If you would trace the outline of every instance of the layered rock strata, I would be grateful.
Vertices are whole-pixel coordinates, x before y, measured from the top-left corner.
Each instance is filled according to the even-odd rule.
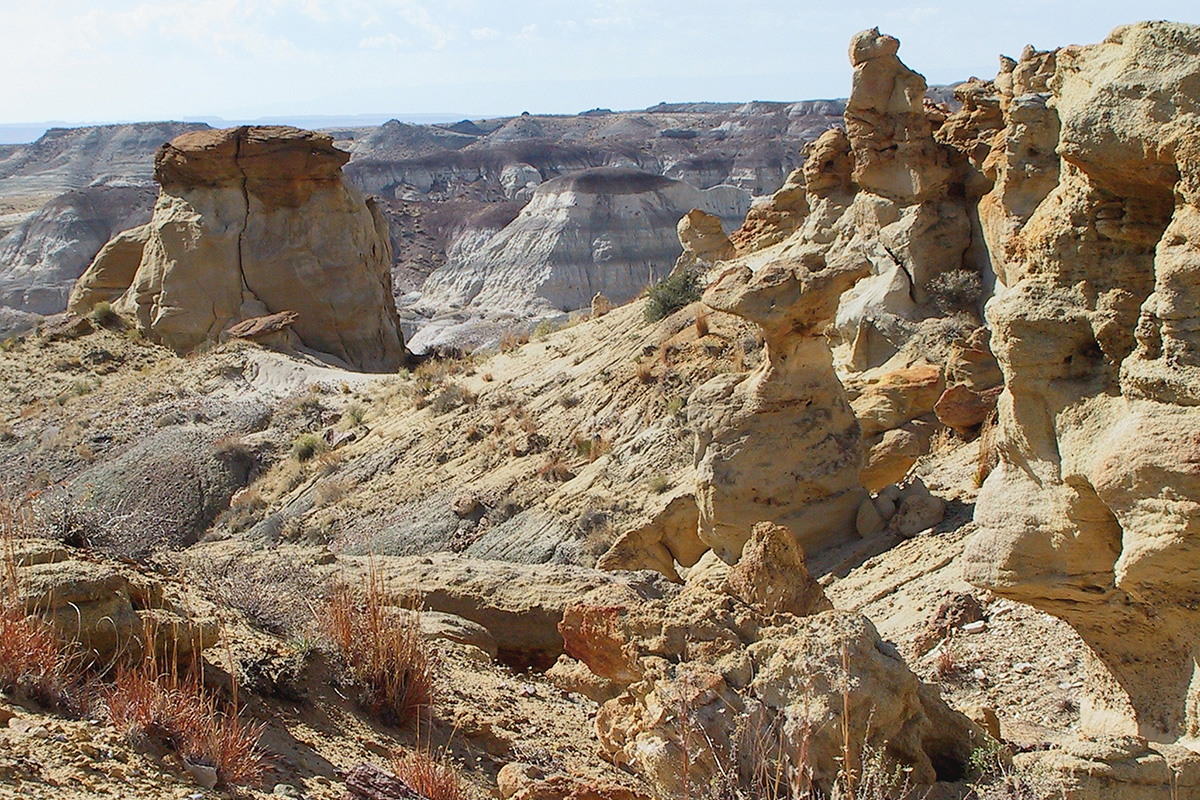
[[[180,351],[188,351],[241,320],[289,310],[299,314],[292,328],[306,347],[333,355],[357,369],[392,372],[405,362],[392,295],[387,225],[372,203],[342,181],[341,168],[350,156],[334,148],[329,136],[285,127],[245,127],[183,134],[157,151],[154,176],[162,187],[149,225],[121,234],[102,250],[73,291],[69,307],[78,314],[106,299],[152,337]]]

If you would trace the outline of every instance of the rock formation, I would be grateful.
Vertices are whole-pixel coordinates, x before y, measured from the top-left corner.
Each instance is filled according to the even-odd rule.
[[[195,608],[185,608],[176,591],[168,592],[160,580],[97,559],[76,557],[67,549],[49,541],[32,539],[13,546],[14,581],[25,609],[48,620],[74,653],[88,663],[108,668],[123,658],[135,661],[143,656],[149,633],[156,655],[186,662],[217,640],[217,622],[207,615],[203,619]]]
[[[774,521],[791,529],[806,552],[839,544],[855,536],[858,512],[867,498],[863,480],[874,491],[899,478],[928,447],[934,406],[944,388],[941,366],[925,362],[919,379],[905,374],[876,381],[881,388],[893,383],[897,391],[854,392],[858,406],[852,411],[836,373],[830,343],[839,347],[841,364],[859,371],[883,365],[931,317],[935,326],[942,315],[929,301],[940,275],[966,269],[972,228],[952,163],[958,152],[934,140],[933,122],[941,113],[927,115],[924,79],[898,61],[898,41],[873,30],[857,34],[850,45],[855,84],[846,111],[846,130],[828,130],[808,150],[808,161],[769,202],[752,210],[743,228],[731,237],[740,257],[706,290],[704,303],[759,324],[766,342],[766,360],[750,375],[719,375],[696,391],[688,408],[697,432],[697,499],[700,505],[700,535],[725,561],[735,562],[755,520]],[[869,474],[861,475],[864,433],[870,437]],[[899,443],[893,430],[910,424]],[[912,420],[927,415],[926,428]],[[893,330],[891,338],[870,331]],[[915,358],[893,369],[913,367]]]
[[[334,148],[330,137],[285,127],[245,127],[184,134],[158,150],[154,173],[162,188],[148,230],[126,232],[105,248],[81,278],[69,306],[80,313],[98,301],[112,298],[115,311],[131,316],[151,336],[180,351],[189,350],[243,319],[286,311],[299,313],[292,328],[306,346],[332,355],[361,370],[392,371],[405,362],[390,285],[390,253],[386,223],[367,200],[341,180],[341,167],[350,156]],[[145,237],[139,257],[136,245]]]
[[[830,791],[844,757],[843,721],[853,743],[850,759],[861,758],[864,745],[882,751],[909,770],[912,783],[923,785],[959,777],[979,733],[965,717],[950,710],[933,688],[922,684],[880,639],[870,622],[862,615],[833,610],[796,555],[793,535],[785,529],[768,524],[757,526],[746,557],[724,580],[691,582],[677,595],[633,605],[600,605],[582,602],[567,608],[560,626],[568,653],[624,691],[602,705],[595,722],[604,752],[617,763],[629,764],[662,797],[687,796],[721,779],[754,786],[764,764],[776,764],[786,774],[803,773],[821,793]]]
[[[722,225],[720,218],[699,209],[693,209],[681,218],[677,226],[677,233],[683,252],[676,261],[675,270],[709,267],[718,262],[732,259],[735,253],[734,248]]]
[[[868,271],[867,263],[823,264],[812,270],[797,259],[781,259],[754,271],[743,264],[728,271],[704,294],[704,303],[717,310],[735,314],[762,326],[767,357],[754,373],[719,375],[697,389],[689,403],[689,418],[697,431],[696,456],[700,538],[728,562],[736,561],[755,521],[771,521],[790,528],[805,549],[835,546],[853,535],[856,511],[866,497],[859,480],[860,429],[834,373],[831,352],[821,333],[836,309],[841,294]]]
[[[1196,313],[1200,281],[1200,27],[1169,23],[1144,23],[1116,29],[1103,44],[1042,53],[1030,50],[1001,74],[1006,128],[989,157],[998,179],[984,206],[1000,284],[987,309],[994,349],[1006,380],[999,402],[998,463],[983,486],[975,513],[980,529],[969,544],[970,576],[976,583],[1061,616],[1079,632],[1128,693],[1137,719],[1124,721],[1098,709],[1084,720],[1092,729],[1140,735],[1153,741],[1200,738],[1200,467],[1200,332]]]

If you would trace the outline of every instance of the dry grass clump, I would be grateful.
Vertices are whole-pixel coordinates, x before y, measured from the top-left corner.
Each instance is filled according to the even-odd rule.
[[[300,462],[306,462],[323,453],[327,450],[327,446],[323,439],[314,434],[308,433],[304,433],[297,437],[293,445],[293,456]]]
[[[576,476],[572,471],[562,451],[555,450],[547,455],[546,461],[538,468],[537,475],[542,479],[554,482],[564,482],[572,479]]]
[[[994,409],[985,419],[981,427],[977,442],[978,452],[974,482],[976,487],[981,487],[984,481],[999,463],[999,432],[997,414]]]
[[[325,631],[344,660],[350,676],[362,691],[361,705],[390,723],[403,723],[429,710],[433,705],[435,694],[436,653],[422,635],[419,610],[396,608],[377,571],[373,566],[358,594],[343,582],[335,585],[323,616]]]
[[[311,570],[300,562],[265,550],[260,558],[197,558],[190,561],[187,570],[190,582],[219,605],[241,611],[250,625],[260,630],[279,635],[298,634],[313,615],[307,601],[317,580]]]
[[[15,551],[18,542],[28,537],[31,525],[27,507],[0,497],[0,691],[21,693],[47,706],[69,710],[83,701],[82,674],[76,660],[60,640],[52,625],[35,614],[28,613],[22,598]]]
[[[456,767],[444,757],[437,759],[427,750],[419,749],[411,752],[394,754],[391,761],[392,773],[426,800],[472,800],[474,795]]]
[[[429,404],[434,414],[442,414],[465,405],[473,404],[476,398],[473,393],[456,383],[450,382],[443,386],[438,393]]]
[[[573,438],[572,444],[577,456],[585,459],[589,462],[593,462],[612,451],[612,440],[605,436],[595,435],[588,438],[577,433]]]
[[[150,743],[171,750],[193,765],[204,765],[216,770],[218,781],[228,786],[253,785],[259,782],[266,767],[265,754],[258,744],[265,725],[248,723],[239,716],[236,702],[227,710],[222,710],[216,699],[203,685],[194,671],[182,676],[173,670],[162,670],[152,657],[134,667],[119,669],[113,682],[104,693],[110,719],[116,728],[132,740]]]
[[[667,476],[663,474],[656,474],[648,479],[646,483],[648,489],[655,494],[662,494],[669,490],[673,485],[672,480]]]
[[[501,353],[508,353],[517,349],[521,346],[529,342],[529,334],[518,330],[514,328],[507,331],[502,335],[499,341],[499,349]]]
[[[701,306],[697,310],[694,324],[698,338],[702,338],[708,335],[710,331],[709,318],[709,312],[705,307]]]

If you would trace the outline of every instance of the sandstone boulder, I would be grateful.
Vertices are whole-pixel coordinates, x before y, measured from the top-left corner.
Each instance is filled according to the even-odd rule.
[[[330,136],[284,127],[244,127],[183,134],[157,152],[154,173],[162,188],[147,230],[124,233],[100,254],[79,281],[70,306],[80,312],[120,291],[113,308],[131,317],[155,339],[184,352],[242,320],[290,309],[300,314],[293,329],[305,346],[333,355],[352,367],[370,371],[393,371],[405,362],[392,296],[390,273],[391,254],[386,222],[373,205],[341,180],[341,168],[350,155],[334,148]]]
[[[768,615],[782,612],[801,617],[832,608],[821,587],[810,575],[805,566],[804,555],[787,529],[772,523],[758,523],[754,528],[737,564],[730,569],[727,579],[729,592],[751,606]]]
[[[71,651],[89,663],[106,667],[121,659],[140,660],[151,646],[156,656],[176,658],[185,663],[217,640],[217,620],[199,614],[195,608],[184,608],[160,581],[111,563],[77,556],[71,551],[47,541],[31,540],[17,545],[13,552],[16,569],[14,580],[26,610],[50,620]]]
[[[710,267],[718,262],[732,259],[735,252],[729,238],[725,233],[720,218],[699,209],[693,209],[681,218],[677,226],[677,233],[683,252],[676,261],[675,270],[688,269],[695,269],[700,266]]]

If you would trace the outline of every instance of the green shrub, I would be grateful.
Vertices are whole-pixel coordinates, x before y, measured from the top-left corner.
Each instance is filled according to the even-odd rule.
[[[681,271],[648,288],[645,293],[649,301],[645,313],[647,321],[654,322],[660,320],[700,299],[701,293],[698,273],[692,270],[681,270]]]
[[[94,306],[88,315],[91,321],[97,325],[103,327],[109,327],[114,326],[121,320],[108,301],[101,301]]]
[[[323,439],[311,433],[307,433],[299,435],[293,444],[293,454],[297,461],[304,462],[308,461],[326,450],[326,445]]]

